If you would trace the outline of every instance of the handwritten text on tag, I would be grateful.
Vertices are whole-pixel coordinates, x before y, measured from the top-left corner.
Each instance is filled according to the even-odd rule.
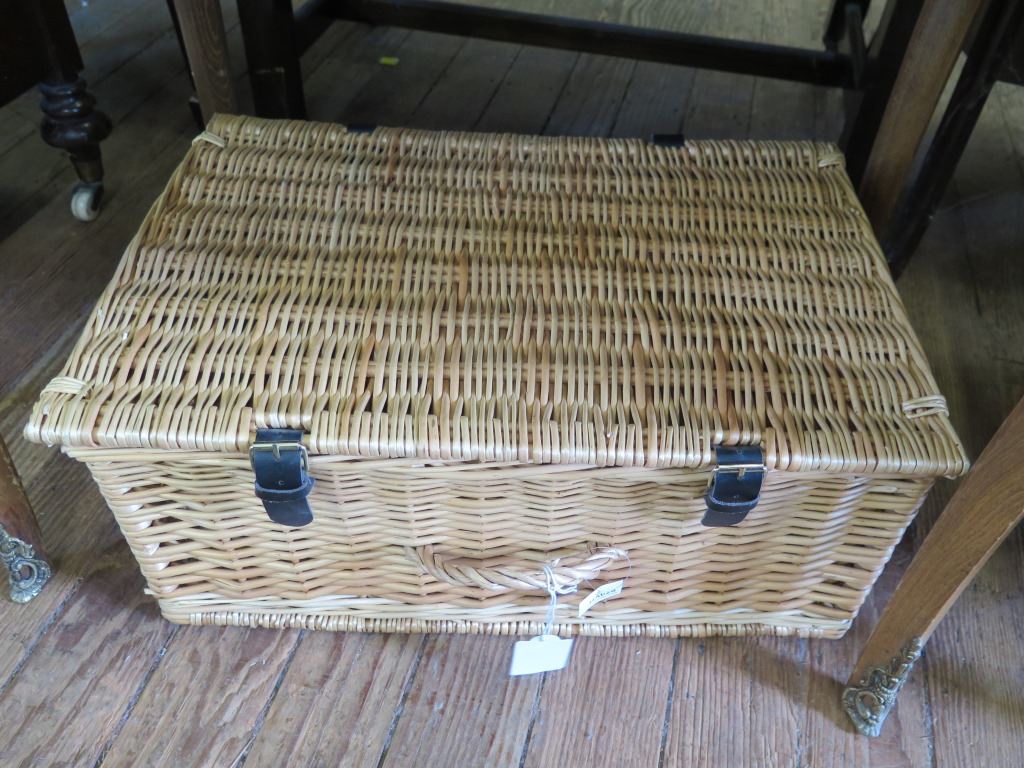
[[[620,594],[623,588],[624,580],[618,580],[601,586],[580,602],[578,610],[578,615],[581,619],[586,612],[599,603],[605,600]]]

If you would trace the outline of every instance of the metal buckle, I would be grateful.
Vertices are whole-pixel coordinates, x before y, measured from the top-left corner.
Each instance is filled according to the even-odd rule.
[[[762,486],[766,472],[763,450],[760,446],[714,446],[716,461],[704,496],[707,510],[701,522],[707,527],[732,526],[742,521],[757,505],[760,500]]]
[[[741,480],[747,471],[756,471],[763,472],[767,470],[764,464],[750,463],[735,464],[716,466],[713,471],[714,475],[725,473],[736,473]]]
[[[276,461],[280,461],[282,450],[297,450],[300,455],[300,461],[303,471],[309,472],[308,450],[301,442],[275,442],[273,443],[255,443],[250,446],[249,451],[250,465],[255,472],[254,459],[255,452],[272,452]]]

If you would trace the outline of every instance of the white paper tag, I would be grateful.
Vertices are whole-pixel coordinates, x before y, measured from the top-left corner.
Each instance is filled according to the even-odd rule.
[[[595,590],[588,596],[580,602],[578,610],[578,617],[582,618],[586,612],[599,603],[605,600],[620,594],[623,588],[624,580],[618,580],[603,585]]]
[[[564,668],[568,662],[573,642],[571,638],[564,639],[554,635],[542,635],[523,641],[517,641],[514,645],[509,675],[514,676],[525,675],[558,670]]]

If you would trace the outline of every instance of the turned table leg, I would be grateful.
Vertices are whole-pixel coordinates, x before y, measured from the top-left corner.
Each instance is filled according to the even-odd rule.
[[[843,694],[843,706],[860,732],[876,737],[933,630],[972,579],[1024,515],[1024,474],[1019,461],[1024,452],[1024,399],[1002,425],[944,510],[905,574],[866,645]]]
[[[41,128],[42,137],[45,142],[68,153],[80,181],[72,196],[72,211],[76,218],[87,221],[97,217],[102,193],[103,169],[99,144],[112,132],[111,120],[102,112],[95,109],[96,99],[87,90],[85,81],[79,75],[83,67],[76,39],[61,0],[40,0],[30,4],[48,63],[46,78],[39,88],[43,96],[41,107],[44,115]]]
[[[30,601],[41,591],[51,574],[51,569],[43,549],[38,524],[17,474],[6,446],[0,436],[0,557],[8,572],[10,587],[10,596],[14,601],[22,603]]]
[[[52,80],[41,84],[39,88],[43,96],[41,107],[44,114],[41,133],[45,142],[68,153],[80,182],[72,196],[72,211],[76,218],[87,221],[94,219],[98,213],[103,189],[103,168],[99,144],[111,133],[111,122],[105,114],[94,109],[96,98],[87,91],[85,81],[77,75],[69,81]]]

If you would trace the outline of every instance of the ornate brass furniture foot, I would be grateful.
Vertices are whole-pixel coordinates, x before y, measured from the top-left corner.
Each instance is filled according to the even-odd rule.
[[[894,593],[860,657],[843,696],[844,707],[861,733],[876,737],[932,631],[1002,541],[1008,536],[1024,515],[1024,469],[1019,461],[1024,452],[1024,400],[1020,401],[996,433],[935,524]]]
[[[8,571],[10,584],[10,596],[15,602],[24,603],[30,601],[41,591],[51,574],[51,568],[42,549],[39,527],[5,444],[0,436],[0,559]]]

